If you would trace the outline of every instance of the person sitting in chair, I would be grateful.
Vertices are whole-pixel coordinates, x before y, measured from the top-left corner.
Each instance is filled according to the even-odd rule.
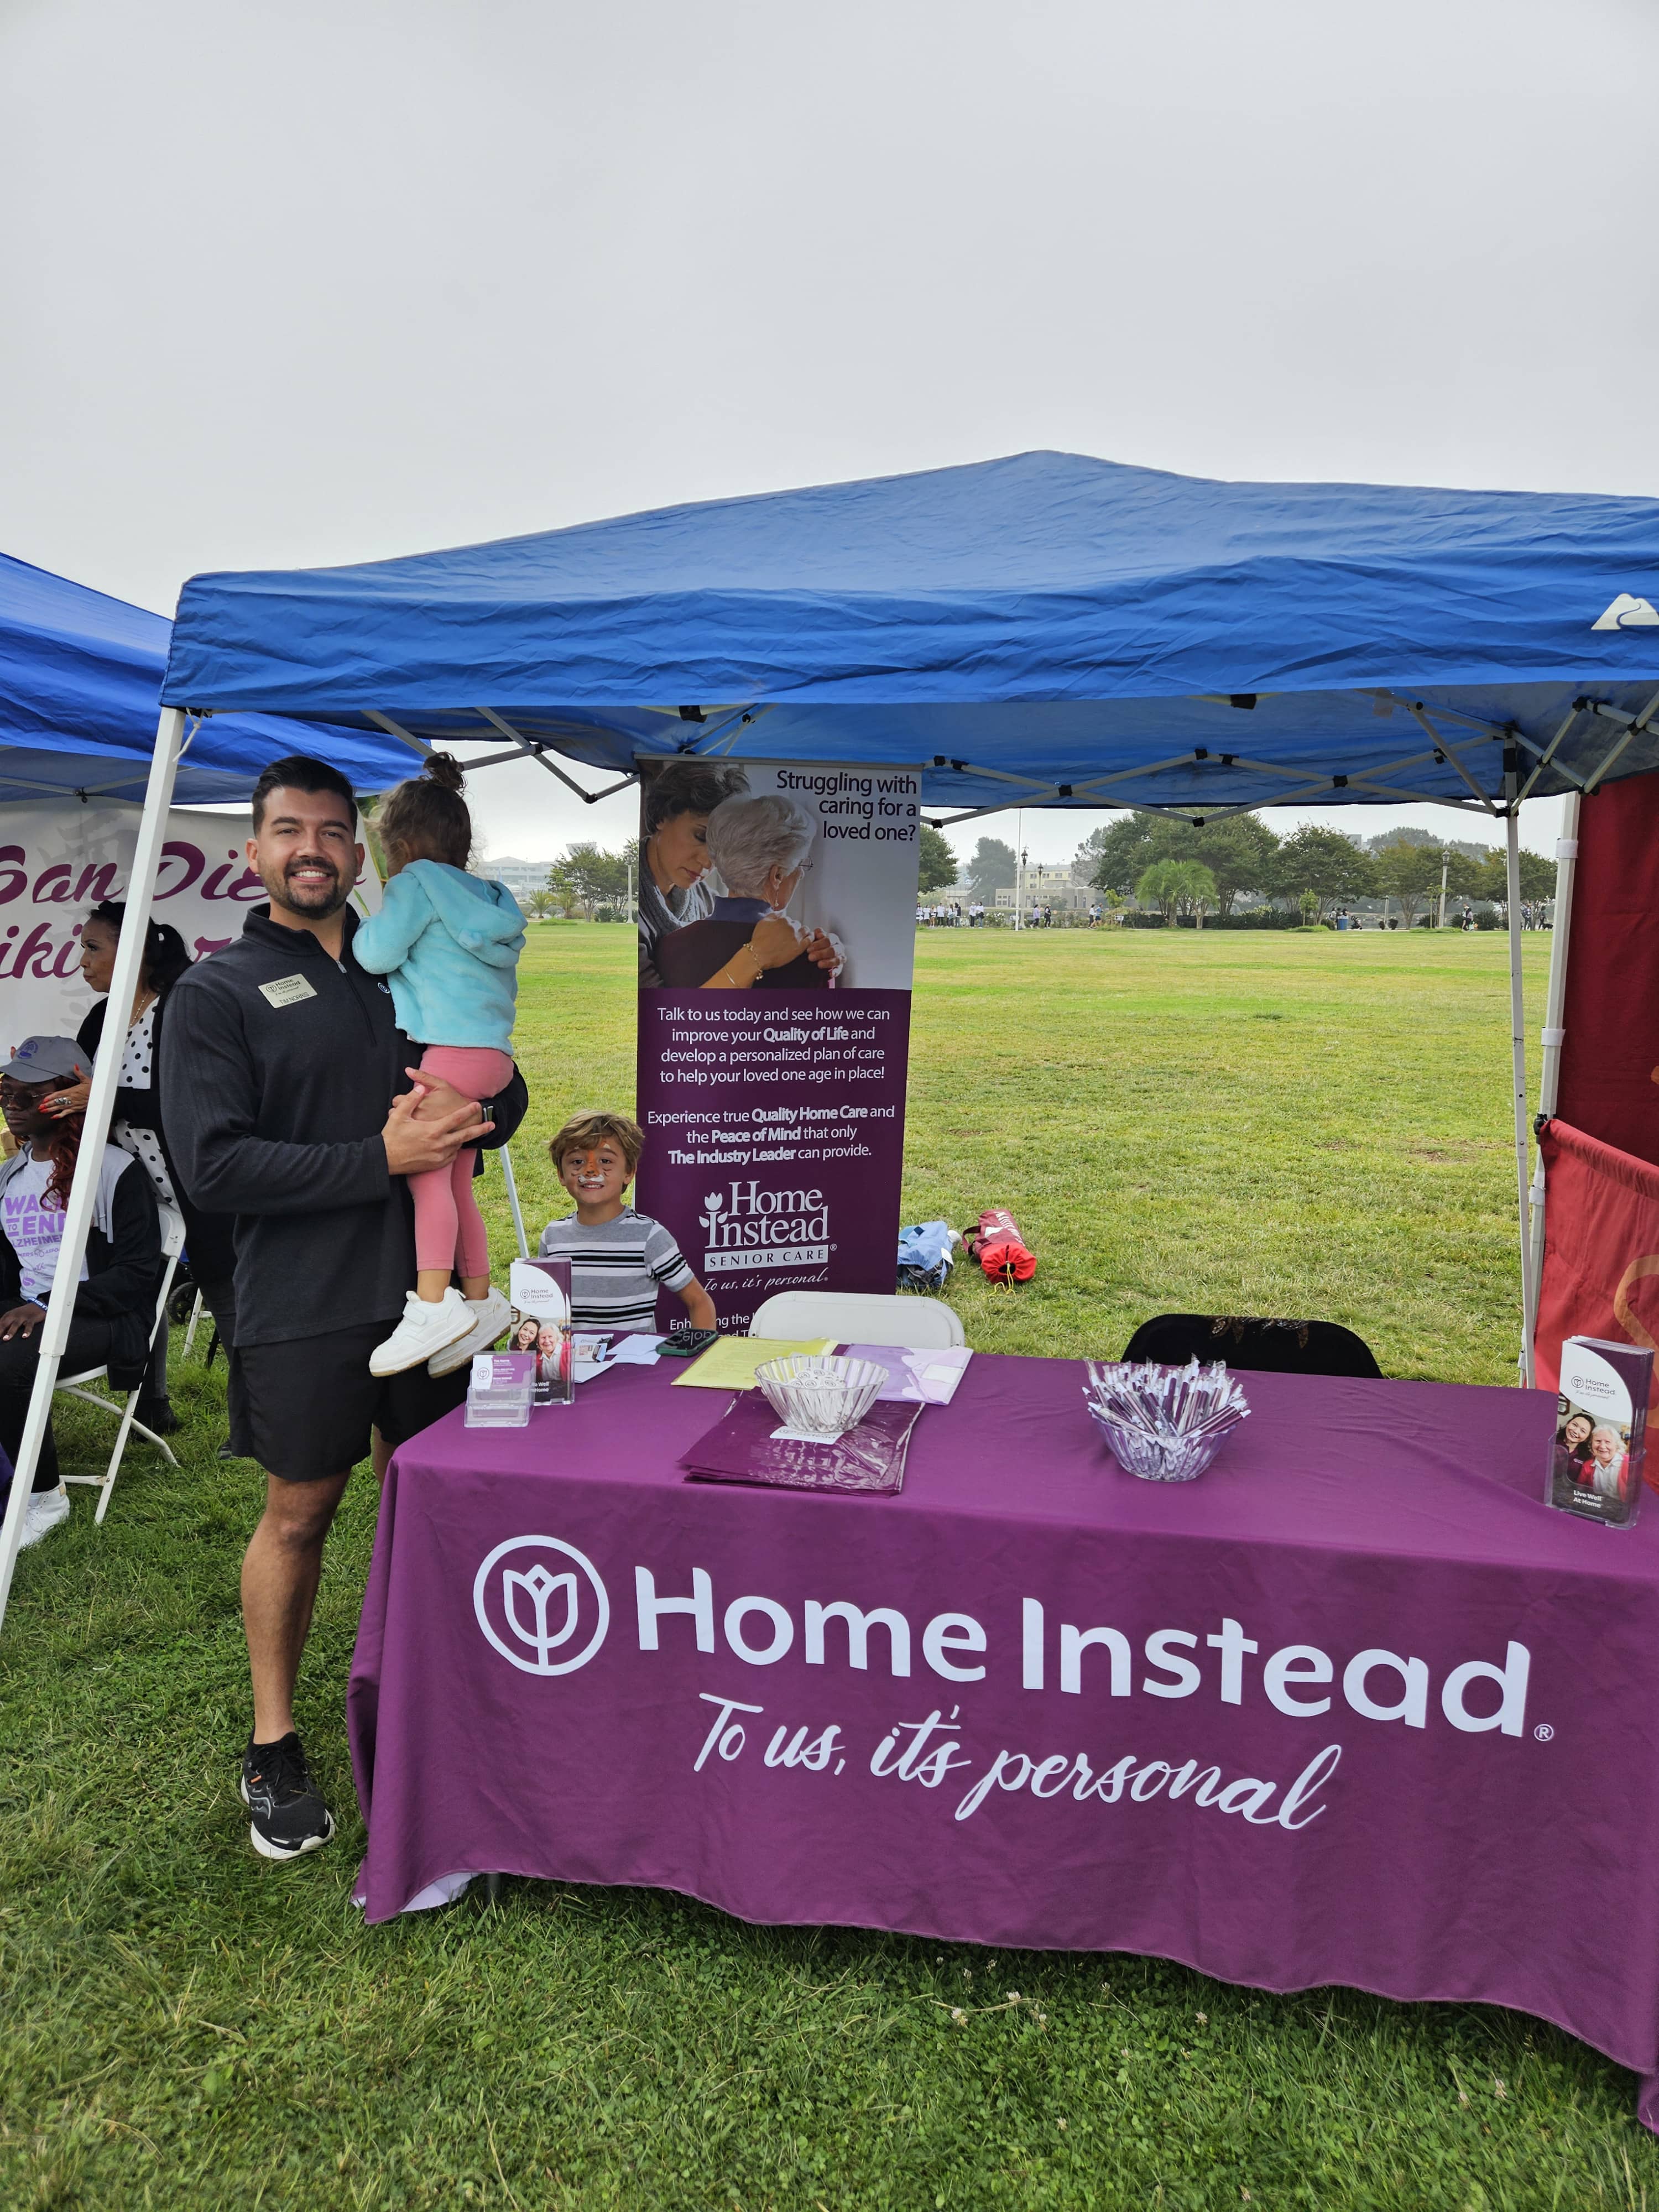
[[[89,1057],[71,1039],[33,1036],[25,1040],[0,1074],[0,1111],[20,1150],[0,1165],[0,1446],[14,1465],[19,1453],[40,1352],[36,1332],[46,1317],[84,1122],[79,1113],[64,1116],[46,1106],[50,1094],[90,1074]],[[106,1366],[113,1389],[137,1389],[149,1358],[161,1265],[159,1216],[153,1183],[132,1153],[106,1143],[100,1164],[92,1220],[60,1371],[68,1376]],[[21,1545],[34,1544],[70,1514],[50,1423],[37,1462]]]

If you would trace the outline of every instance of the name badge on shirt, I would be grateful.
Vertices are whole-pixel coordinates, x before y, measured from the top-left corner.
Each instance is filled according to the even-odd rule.
[[[314,987],[303,975],[295,975],[258,986],[260,993],[274,1008],[281,1008],[317,996]]]

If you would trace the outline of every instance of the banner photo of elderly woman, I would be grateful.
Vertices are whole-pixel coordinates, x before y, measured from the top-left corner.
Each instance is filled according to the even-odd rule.
[[[788,911],[812,866],[818,824],[801,800],[773,794],[727,797],[708,817],[703,836],[711,872],[723,888],[714,895],[708,915],[659,939],[655,959],[664,986],[672,988],[823,990],[837,981],[845,959],[833,935],[821,927],[806,927]]]
[[[637,1115],[645,1134],[635,1205],[667,1226],[713,1298],[720,1328],[742,1331],[754,1310],[777,1291],[812,1288],[892,1291],[895,1278],[920,835],[920,773],[843,763],[699,760],[642,761]]]

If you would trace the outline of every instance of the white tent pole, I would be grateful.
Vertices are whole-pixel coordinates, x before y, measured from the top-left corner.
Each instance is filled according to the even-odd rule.
[[[150,908],[178,763],[184,744],[185,714],[178,709],[161,710],[126,896],[126,919],[119,939],[108,1000],[112,1012],[102,1050],[97,1056],[46,1321],[39,1332],[38,1364],[3,1523],[0,1523],[0,1626],[3,1620],[32,1483],[49,1419],[53,1390],[67,1340],[123,1056],[118,1046],[125,1033],[125,1014],[137,995]]]
[[[1507,906],[1510,993],[1512,1079],[1522,1297],[1522,1327],[1520,1365],[1523,1387],[1534,1385],[1534,1333],[1536,1317],[1536,1297],[1529,1214],[1529,1135],[1526,1069],[1517,805],[1518,754],[1512,745],[1505,752]]]
[[[1558,1103],[1562,1050],[1565,1041],[1565,1009],[1582,797],[1576,789],[1565,795],[1556,849],[1557,872],[1550,965],[1544,1023],[1541,1033],[1542,1058],[1539,1106],[1540,1118],[1553,1117]],[[1532,1273],[1535,1290],[1540,1288],[1545,1243],[1547,1194],[1541,1153],[1535,1166],[1532,1190],[1531,1231]]]
[[[497,1148],[497,1154],[503,1170],[511,1214],[514,1226],[520,1258],[528,1259],[530,1255],[514,1170],[507,1146],[504,1144]]]
[[[1558,1103],[1561,1051],[1565,1037],[1564,1015],[1573,894],[1582,799],[1575,790],[1565,796],[1556,850],[1557,872],[1550,968],[1541,1042],[1543,1048],[1539,1110],[1545,1116],[1553,1115]]]

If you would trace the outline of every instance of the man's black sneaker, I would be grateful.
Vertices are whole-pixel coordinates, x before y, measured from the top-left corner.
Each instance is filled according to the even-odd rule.
[[[166,1435],[176,1432],[181,1425],[180,1419],[171,1407],[170,1399],[165,1396],[150,1398],[140,1395],[135,1408],[135,1419],[157,1435]]]
[[[272,1745],[255,1746],[251,1741],[244,1757],[240,1788],[241,1796],[252,1813],[251,1839],[256,1850],[270,1860],[288,1860],[323,1846],[333,1835],[336,1823],[312,1780],[299,1736],[291,1732]]]

